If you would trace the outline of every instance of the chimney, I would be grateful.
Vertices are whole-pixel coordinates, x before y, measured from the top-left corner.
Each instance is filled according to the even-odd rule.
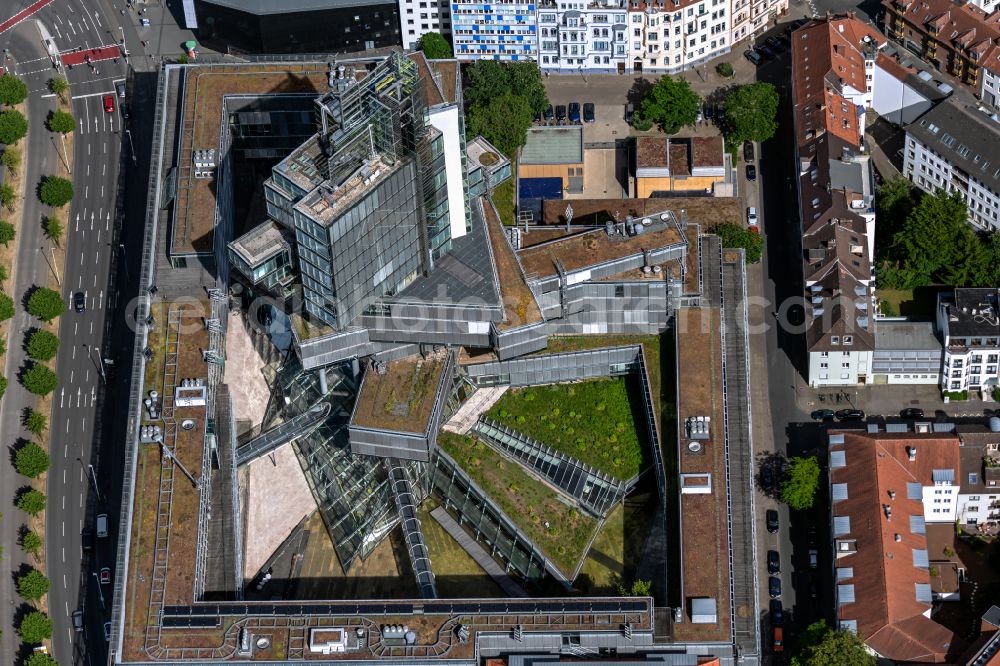
[[[908,446],[907,449],[909,460],[911,462],[916,462],[917,450],[915,446]]]
[[[891,521],[891,506],[887,505],[884,505],[884,511],[887,521]]]
[[[891,501],[894,500],[896,494],[895,491],[889,489],[888,494]]]

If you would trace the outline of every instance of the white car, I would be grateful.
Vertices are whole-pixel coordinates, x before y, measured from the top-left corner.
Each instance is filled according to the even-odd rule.
[[[758,227],[758,219],[757,212],[755,207],[747,207],[747,222],[748,226],[753,227]]]

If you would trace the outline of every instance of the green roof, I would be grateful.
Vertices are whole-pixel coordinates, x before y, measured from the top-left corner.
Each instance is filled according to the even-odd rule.
[[[528,130],[525,144],[521,152],[519,163],[524,165],[539,164],[583,164],[583,126],[568,126],[566,127],[533,127]]]

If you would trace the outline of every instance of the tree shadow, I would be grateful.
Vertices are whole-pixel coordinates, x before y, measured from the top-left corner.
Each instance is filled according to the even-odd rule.
[[[653,82],[643,76],[639,76],[634,79],[633,84],[626,94],[626,98],[627,102],[632,104],[635,109],[638,109],[642,101],[649,92],[654,86]]]

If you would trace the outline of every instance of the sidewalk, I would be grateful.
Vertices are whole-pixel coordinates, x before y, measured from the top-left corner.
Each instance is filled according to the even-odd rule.
[[[955,401],[945,404],[937,385],[869,385],[857,387],[832,387],[813,389],[807,386],[801,378],[797,378],[796,400],[799,407],[806,412],[818,409],[838,409],[859,408],[871,416],[897,417],[904,408],[915,407],[922,408],[928,418],[938,413],[952,417],[971,417],[991,414],[1000,408],[1000,403],[980,400]],[[841,393],[841,402],[835,399]]]

